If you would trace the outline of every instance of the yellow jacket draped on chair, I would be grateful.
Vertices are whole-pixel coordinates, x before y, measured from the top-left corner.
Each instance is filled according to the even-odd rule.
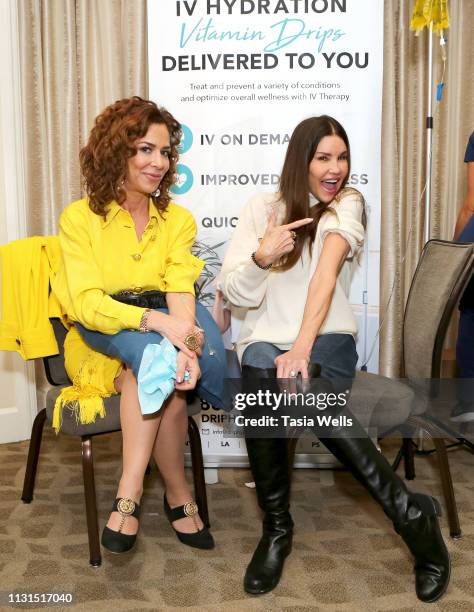
[[[25,359],[34,359],[58,354],[59,350],[50,319],[58,316],[66,326],[66,316],[55,294],[50,291],[50,287],[62,264],[62,258],[58,236],[23,238],[0,247],[1,293],[0,350],[16,351]],[[116,391],[110,383],[121,364],[116,360],[91,350],[84,343],[74,328],[67,338],[69,359],[74,364],[79,364],[72,386],[63,389],[56,403],[53,419],[53,426],[57,431],[60,427],[62,406],[66,406],[75,412],[80,423],[93,423],[97,417],[105,415],[102,398],[110,396]]]
[[[39,236],[15,241],[0,247],[1,271],[1,291],[0,350],[17,351],[25,360],[57,354],[58,347],[49,318],[62,316],[62,310],[58,300],[49,290],[51,280],[58,271],[62,261],[59,241],[56,236],[46,237]]]

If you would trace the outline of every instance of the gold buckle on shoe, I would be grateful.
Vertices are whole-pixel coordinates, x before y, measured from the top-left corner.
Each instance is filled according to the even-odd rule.
[[[127,517],[131,515],[135,512],[136,504],[132,499],[128,498],[121,498],[117,504],[117,510],[121,516],[121,521],[119,526],[118,533],[121,533],[124,523]]]
[[[117,509],[121,514],[126,516],[131,515],[134,513],[136,505],[134,501],[132,499],[128,498],[122,498],[117,504]]]
[[[189,517],[193,517],[198,514],[198,507],[195,501],[191,501],[184,504],[183,509],[185,515]]]

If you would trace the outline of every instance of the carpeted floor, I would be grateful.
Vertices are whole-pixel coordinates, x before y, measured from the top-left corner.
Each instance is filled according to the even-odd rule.
[[[292,506],[296,527],[295,543],[281,583],[273,593],[257,598],[246,596],[242,588],[242,576],[260,531],[254,490],[242,486],[250,478],[247,470],[220,469],[220,483],[208,486],[212,528],[217,544],[215,551],[199,551],[180,545],[162,513],[162,487],[156,472],[147,477],[139,541],[131,554],[116,556],[104,553],[102,568],[89,568],[86,524],[83,506],[82,477],[78,441],[46,432],[43,444],[35,497],[31,505],[23,504],[20,499],[28,442],[0,446],[0,610],[10,610],[5,594],[12,591],[33,593],[72,592],[75,604],[67,606],[56,605],[50,609],[107,611],[178,610],[220,611],[269,610],[295,612],[342,611],[421,610],[427,608],[415,598],[411,558],[379,508],[370,500],[364,490],[344,471],[296,470],[294,480]],[[464,538],[448,542],[453,562],[453,575],[449,591],[439,603],[430,605],[430,610],[474,611],[474,456],[465,451],[454,451],[450,456]],[[95,442],[96,483],[101,527],[105,522],[114,495],[120,468],[120,435],[99,437]],[[416,488],[440,496],[440,489],[434,460],[423,458],[417,460]],[[394,455],[394,443],[385,444],[385,452]],[[17,607],[36,609],[40,604],[30,604]],[[447,524],[442,518],[443,533],[447,535]]]

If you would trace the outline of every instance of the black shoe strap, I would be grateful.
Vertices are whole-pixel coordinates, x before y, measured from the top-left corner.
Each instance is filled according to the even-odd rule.
[[[165,496],[165,509],[167,516],[168,520],[171,522],[184,518],[197,516],[198,512],[198,508],[196,502],[191,501],[181,506],[171,508],[168,503]]]
[[[123,515],[128,516],[132,516],[138,519],[140,515],[140,505],[129,498],[116,498],[113,504],[112,511],[116,511]]]

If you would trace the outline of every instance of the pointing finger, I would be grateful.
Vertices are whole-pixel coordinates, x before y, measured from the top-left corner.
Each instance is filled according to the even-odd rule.
[[[284,225],[280,227],[287,230],[290,230],[301,227],[310,223],[313,222],[313,218],[306,218],[298,220],[297,220],[291,223]]]

